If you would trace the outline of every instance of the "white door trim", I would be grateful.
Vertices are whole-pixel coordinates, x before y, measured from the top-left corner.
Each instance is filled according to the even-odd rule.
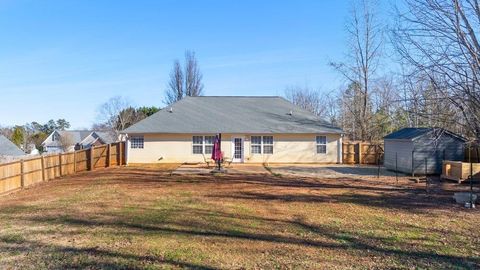
[[[244,136],[232,136],[231,144],[232,146],[232,162],[235,163],[242,163],[244,162],[245,152],[245,140]],[[241,141],[241,158],[235,158],[235,139],[240,139]]]

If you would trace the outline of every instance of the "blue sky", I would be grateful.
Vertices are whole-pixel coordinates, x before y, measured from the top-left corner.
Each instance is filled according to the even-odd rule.
[[[147,1],[67,0],[49,1],[0,0],[0,90],[2,102],[0,108],[0,125],[22,124],[33,121],[44,122],[50,119],[65,118],[76,128],[90,127],[96,120],[98,106],[112,96],[120,95],[129,98],[134,105],[163,106],[163,97],[172,63],[177,58],[182,58],[186,49],[195,50],[203,74],[206,95],[283,95],[285,88],[290,85],[306,85],[328,91],[336,89],[342,82],[341,77],[327,65],[329,61],[341,59],[346,48],[345,24],[349,9],[349,1],[328,0],[322,1],[183,1],[167,0]]]

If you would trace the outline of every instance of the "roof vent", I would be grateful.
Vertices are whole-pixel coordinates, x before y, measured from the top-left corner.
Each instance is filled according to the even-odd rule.
[[[173,107],[170,107],[169,109],[169,113],[173,113]]]

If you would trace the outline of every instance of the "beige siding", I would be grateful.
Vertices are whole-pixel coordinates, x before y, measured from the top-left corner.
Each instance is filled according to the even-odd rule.
[[[232,156],[232,137],[240,137],[244,139],[244,163],[335,163],[339,162],[338,152],[339,142],[342,137],[338,134],[317,134],[327,136],[327,154],[316,154],[316,134],[274,134],[274,153],[270,155],[255,154],[251,154],[250,135],[238,134],[222,134],[222,150],[227,158]],[[144,149],[128,149],[128,163],[179,163],[190,162],[188,163],[204,162],[210,155],[205,156],[192,153],[192,135],[208,135],[210,134],[146,134],[144,137]],[[251,134],[254,135],[263,135],[261,134]]]

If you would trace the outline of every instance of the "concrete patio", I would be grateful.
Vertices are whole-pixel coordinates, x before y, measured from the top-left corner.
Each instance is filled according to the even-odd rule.
[[[395,177],[395,172],[387,170],[383,166],[381,167],[370,165],[358,165],[336,164],[271,164],[267,166],[275,173],[285,175],[330,178],[366,178],[377,177],[378,173],[382,177]],[[398,177],[405,177],[406,175],[398,172]]]
[[[232,164],[221,168],[225,169],[228,174],[271,174],[265,168],[262,164]],[[208,166],[205,164],[183,164],[173,171],[172,174],[177,175],[195,175],[210,174],[216,168],[213,166]]]

